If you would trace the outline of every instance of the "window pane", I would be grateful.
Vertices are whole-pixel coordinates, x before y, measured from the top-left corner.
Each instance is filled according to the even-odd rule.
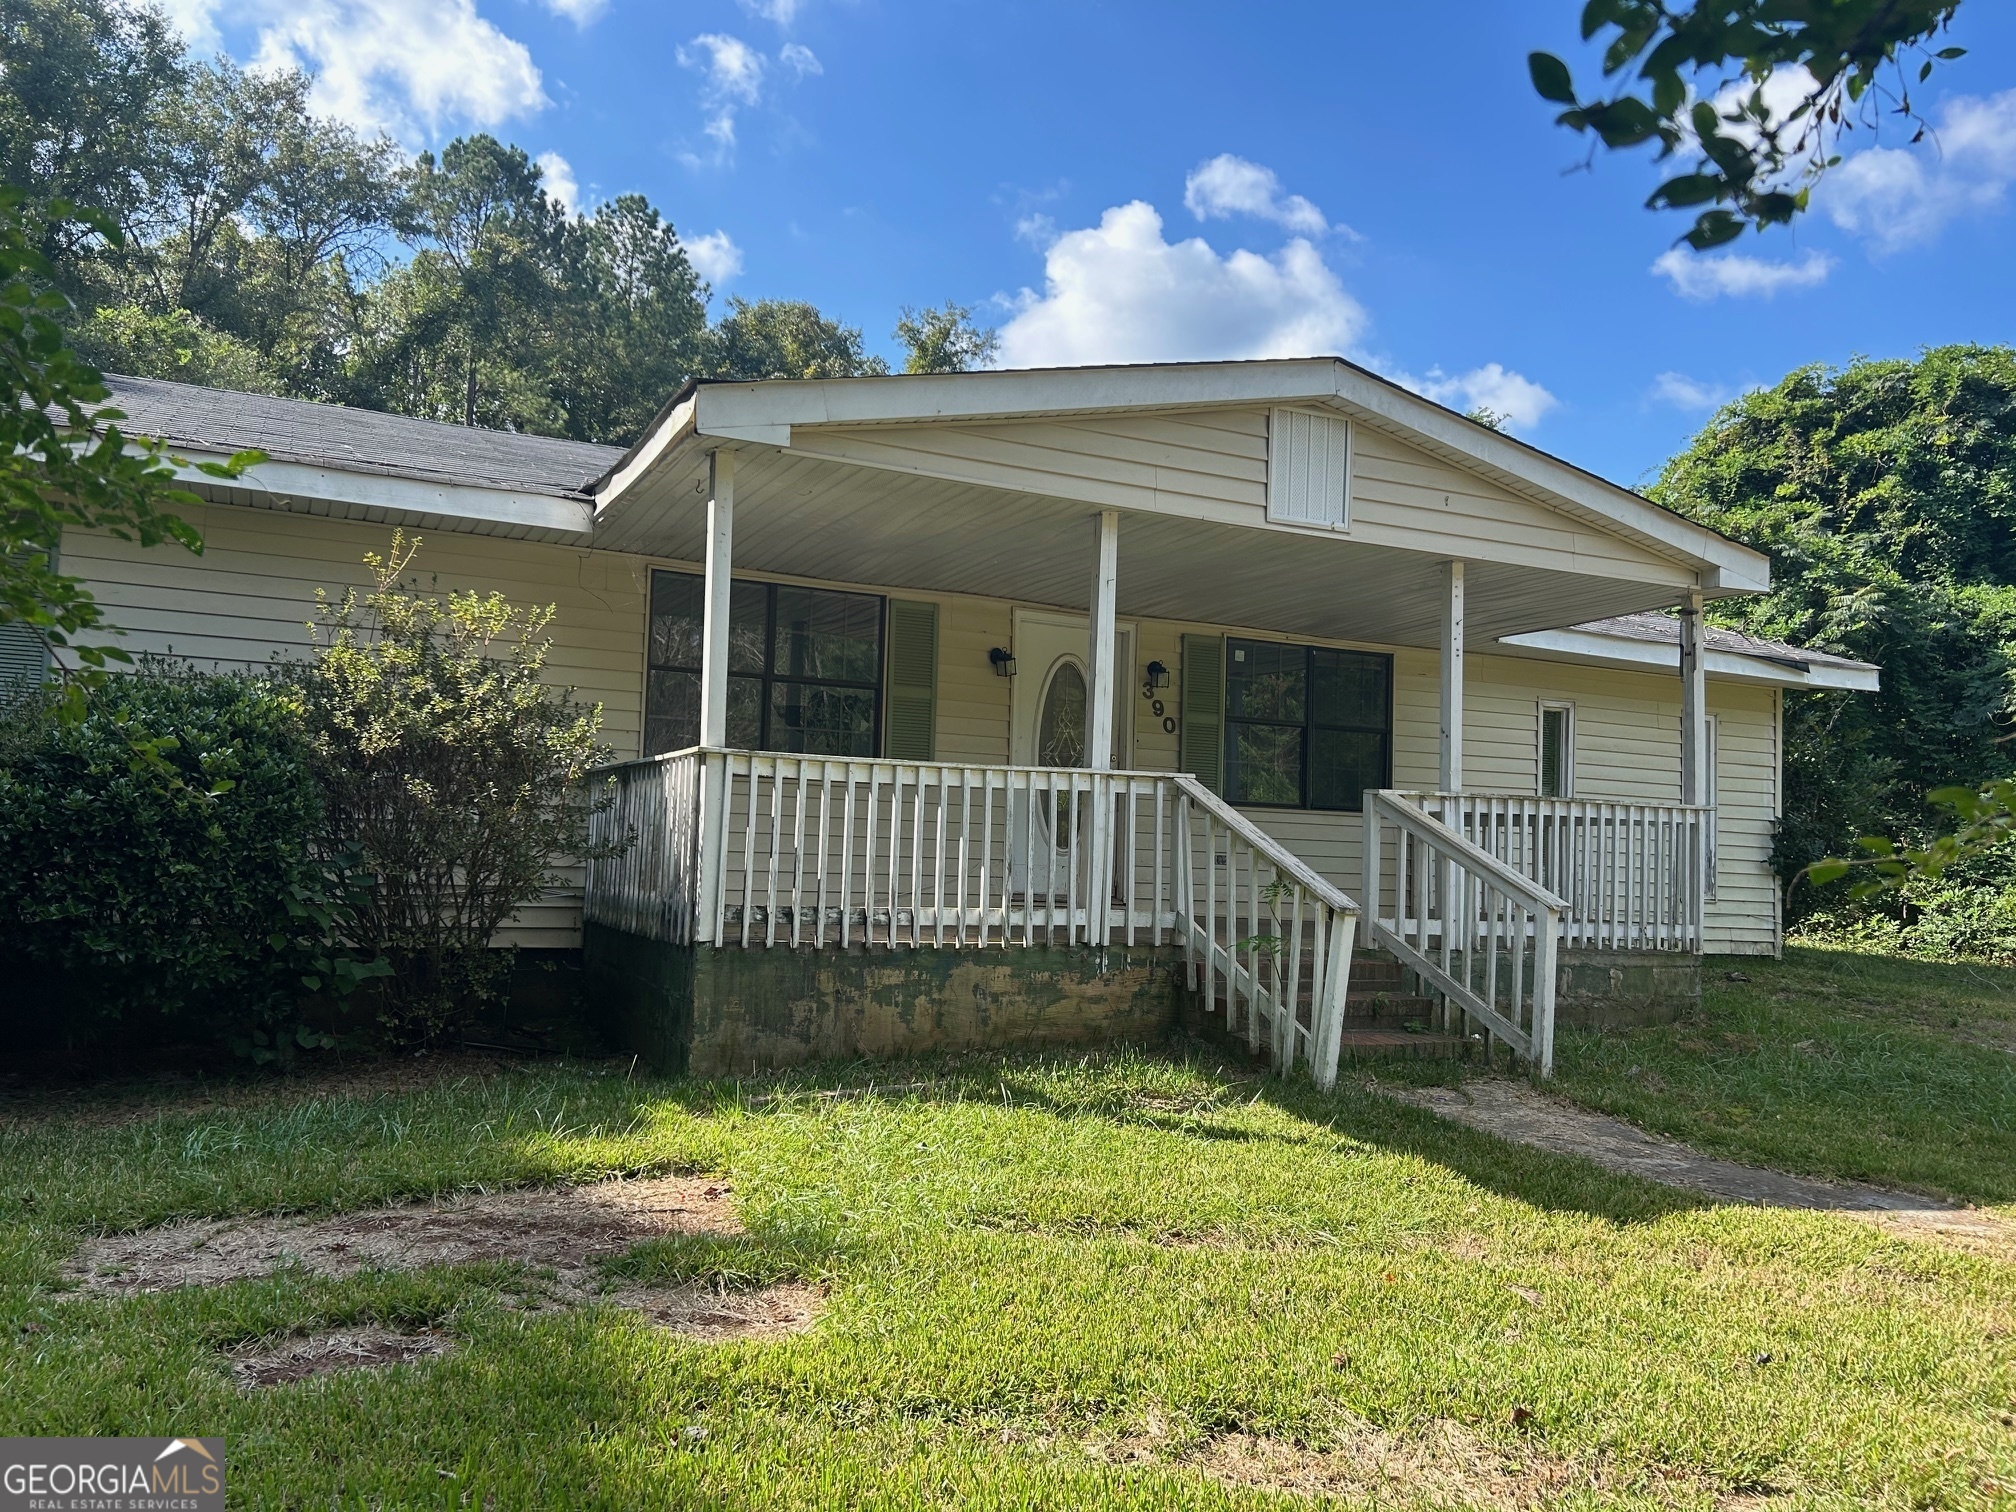
[[[876,694],[868,690],[773,682],[771,690],[770,750],[837,756],[873,757]]]
[[[880,601],[872,596],[781,586],[777,590],[777,617],[773,676],[870,683],[877,680],[880,664]]]
[[[1313,724],[1381,730],[1388,728],[1388,663],[1385,656],[1320,649],[1312,650],[1314,703]]]
[[[1565,750],[1567,717],[1564,709],[1542,709],[1541,716],[1540,768],[1539,792],[1543,796],[1564,797]]]
[[[1307,669],[1307,648],[1270,642],[1228,640],[1227,645],[1227,717],[1299,723],[1304,719]]]
[[[731,582],[729,667],[732,672],[759,674],[763,671],[763,651],[767,632],[768,588],[762,583]]]
[[[690,574],[656,571],[652,573],[650,627],[649,664],[654,667],[668,666],[698,669],[702,663],[703,579]]]
[[[1386,780],[1386,736],[1375,733],[1318,729],[1311,732],[1311,807],[1359,811],[1364,791],[1382,787]]]
[[[727,745],[733,749],[752,750],[763,749],[761,721],[762,713],[762,680],[755,677],[731,676],[728,681],[728,704],[726,724]]]
[[[1226,794],[1235,802],[1295,806],[1302,802],[1301,789],[1302,729],[1298,726],[1229,725]]]
[[[697,673],[654,669],[648,673],[647,683],[644,756],[689,748],[698,744],[699,722],[699,677]]]
[[[694,574],[655,570],[652,575],[649,662],[652,667],[675,667],[698,671],[703,664],[704,614],[704,578]],[[767,590],[764,584],[733,582],[730,597],[730,668],[736,672],[761,673],[767,615]]]

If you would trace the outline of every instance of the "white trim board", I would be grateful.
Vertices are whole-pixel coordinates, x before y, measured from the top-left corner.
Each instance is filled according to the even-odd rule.
[[[1512,653],[1534,659],[1594,664],[1632,670],[1659,670],[1679,674],[1679,645],[1572,629],[1558,629],[1500,637],[1496,643]],[[1714,678],[1782,688],[1817,688],[1875,691],[1880,688],[1880,670],[1815,663],[1798,663],[1704,647],[1703,662],[1707,674]]]

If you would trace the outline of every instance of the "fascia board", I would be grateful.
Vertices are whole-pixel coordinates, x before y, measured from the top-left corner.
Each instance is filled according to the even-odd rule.
[[[224,487],[269,494],[277,501],[299,499],[380,509],[416,517],[456,519],[521,527],[563,534],[585,535],[592,529],[594,510],[590,502],[527,492],[430,481],[300,463],[268,460],[251,467],[237,480],[217,479],[193,465],[176,465],[175,472],[180,482],[214,489]],[[208,454],[177,447],[176,455],[192,462],[229,460],[225,454]]]
[[[1501,637],[1496,644],[1513,653],[1536,658],[1678,674],[1679,650],[1677,645],[1570,630],[1551,630]],[[1796,667],[1777,661],[1708,647],[1702,657],[1707,674],[1718,679],[1792,689],[1835,689],[1870,692],[1880,689],[1880,669],[1843,667],[1822,663],[1806,663]]]

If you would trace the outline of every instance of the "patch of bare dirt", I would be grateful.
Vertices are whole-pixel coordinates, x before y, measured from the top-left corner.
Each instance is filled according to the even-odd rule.
[[[1476,1078],[1456,1087],[1380,1088],[1389,1095],[1500,1138],[1587,1159],[1606,1168],[1725,1199],[1765,1206],[1834,1212],[1864,1220],[1899,1236],[1934,1239],[1966,1247],[2005,1252],[2016,1248],[2016,1227],[1991,1211],[1956,1206],[1926,1196],[1859,1184],[1802,1177],[1711,1157],[1678,1142],[1646,1132],[1622,1120],[1543,1095],[1525,1082],[1506,1078]]]
[[[680,1335],[710,1342],[775,1339],[810,1330],[823,1307],[823,1297],[816,1288],[796,1283],[781,1283],[753,1291],[727,1291],[696,1283],[665,1290],[626,1285],[603,1295],[602,1300],[636,1311],[653,1323]]]
[[[1629,1475],[1602,1461],[1566,1459],[1533,1446],[1493,1444],[1471,1428],[1440,1419],[1418,1433],[1398,1434],[1367,1424],[1358,1425],[1330,1448],[1315,1449],[1275,1439],[1242,1434],[1221,1435],[1175,1460],[1227,1486],[1311,1497],[1365,1499],[1374,1504],[1401,1503],[1441,1508],[1528,1512],[1594,1493],[1632,1492],[1654,1505],[1699,1504],[1713,1493],[1691,1474],[1650,1472]],[[1089,1447],[1100,1457],[1122,1463],[1160,1458],[1157,1441],[1149,1438]],[[1730,1509],[1754,1504],[1745,1496],[1715,1497],[1715,1506]]]
[[[445,1336],[433,1332],[397,1333],[372,1327],[288,1338],[276,1345],[237,1350],[231,1355],[232,1372],[241,1385],[254,1389],[292,1383],[324,1374],[402,1364],[444,1353],[452,1344]]]
[[[290,1264],[320,1275],[341,1276],[368,1269],[406,1269],[502,1260],[553,1269],[577,1286],[598,1259],[620,1254],[642,1240],[675,1234],[742,1234],[727,1183],[698,1176],[607,1181],[563,1189],[521,1189],[349,1213],[321,1219],[254,1217],[182,1223],[87,1241],[69,1265],[69,1273],[91,1291],[156,1291],[191,1285],[214,1285],[265,1275]]]

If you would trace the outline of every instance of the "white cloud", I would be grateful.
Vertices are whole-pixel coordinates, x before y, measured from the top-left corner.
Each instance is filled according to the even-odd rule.
[[[740,0],[742,8],[750,14],[773,22],[781,28],[788,29],[794,22],[804,0]]]
[[[571,214],[580,208],[580,194],[578,180],[569,162],[558,152],[548,151],[538,155],[535,160],[542,173],[545,192]]]
[[[304,68],[317,75],[312,100],[317,111],[410,140],[435,136],[448,124],[494,127],[546,106],[540,73],[526,48],[478,15],[471,0],[256,0],[243,9],[261,18],[255,68]]]
[[[753,104],[761,99],[765,62],[762,55],[740,39],[728,34],[709,33],[696,36],[691,44],[678,47],[676,56],[680,66],[700,70],[706,77],[706,93],[711,102]]]
[[[607,8],[608,0],[545,0],[546,5],[554,13],[574,22],[577,27],[585,27],[600,17]]]
[[[1737,395],[1739,390],[1723,385],[1704,382],[1677,371],[1659,373],[1654,380],[1649,396],[1652,401],[1690,412],[1704,412],[1718,409]]]
[[[2016,88],[1990,97],[1960,96],[1945,102],[1925,150],[1877,147],[1855,154],[1829,173],[1814,194],[1815,201],[1840,228],[1865,238],[1879,255],[1933,241],[1951,220],[1996,208],[2005,202],[2010,185],[2016,182]]]
[[[1832,257],[1810,250],[1797,262],[1778,262],[1736,254],[1704,255],[1673,248],[1661,254],[1650,267],[1650,272],[1668,279],[1677,293],[1692,300],[1706,301],[1721,297],[1771,297],[1782,291],[1815,287],[1825,281],[1834,265]]]
[[[713,232],[682,241],[689,262],[702,279],[717,289],[743,271],[744,259],[742,250],[725,231],[717,229]]]
[[[1199,221],[1242,214],[1264,219],[1296,233],[1320,235],[1330,228],[1325,216],[1311,201],[1300,195],[1285,195],[1277,175],[1272,170],[1226,152],[1199,165],[1186,179],[1184,204]]]
[[[1063,233],[1047,246],[1044,292],[1025,289],[1012,303],[1015,313],[1002,329],[1001,364],[1007,367],[1300,356],[1342,352],[1363,334],[1367,318],[1306,238],[1295,238],[1271,257],[1243,250],[1222,257],[1200,238],[1170,244],[1164,237],[1162,217],[1146,202],[1136,201],[1106,210],[1098,226]]]
[[[798,42],[786,43],[778,54],[779,62],[791,71],[795,78],[801,78],[809,74],[824,74],[823,66],[812,50]]]
[[[210,57],[222,50],[222,41],[215,19],[220,0],[160,0],[156,7],[163,15],[172,29],[180,35],[192,53],[199,57]]]
[[[1398,374],[1394,380],[1438,402],[1465,413],[1482,408],[1502,417],[1509,431],[1529,430],[1560,402],[1547,388],[1493,361],[1463,374],[1451,376],[1433,368],[1422,380]]]

